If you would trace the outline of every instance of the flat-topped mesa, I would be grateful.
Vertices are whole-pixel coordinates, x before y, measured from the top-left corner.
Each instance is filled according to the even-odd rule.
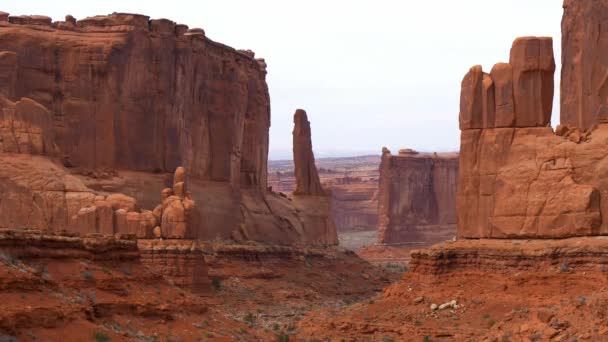
[[[114,13],[106,16],[95,16],[76,21],[72,16],[67,16],[65,22],[50,23],[50,18],[41,16],[8,16],[9,23],[0,26],[0,92],[13,102],[26,97],[40,104],[53,114],[53,126],[58,147],[75,167],[171,172],[179,165],[183,165],[191,176],[197,179],[229,182],[235,187],[266,189],[266,165],[270,119],[269,96],[265,80],[266,70],[249,52],[242,52],[206,38],[202,29],[189,29],[166,19],[151,19],[146,15]],[[39,58],[28,58],[34,47]],[[39,29],[38,24],[49,24],[51,28]]]
[[[267,170],[270,115],[270,101],[266,77],[266,64],[251,51],[240,51],[210,40],[200,28],[189,28],[166,19],[151,19],[145,15],[116,13],[77,20],[68,14],[64,21],[51,22],[45,17],[17,17],[0,13],[0,171],[0,228],[22,229],[31,228],[49,231],[69,230],[81,234],[132,234],[144,238],[222,239],[251,240],[276,244],[324,245],[337,243],[329,199],[309,196],[288,199],[267,190]],[[304,194],[322,194],[317,177],[316,182],[307,181]],[[164,196],[161,207],[153,213],[160,192]],[[314,159],[310,151],[310,166],[314,171]],[[176,169],[175,184],[171,184],[171,175]]]
[[[501,127],[547,127],[550,123],[554,89],[554,82],[553,78],[555,67],[551,37],[521,37],[514,41],[511,50],[509,63],[499,63],[494,66],[490,74],[484,73],[479,65],[472,67],[463,79],[461,86],[460,109],[459,121],[461,130]]]
[[[325,191],[322,188],[315,162],[314,154],[312,149],[311,132],[310,123],[304,110],[298,108],[294,115],[293,146],[294,170],[296,181],[296,187],[294,191],[294,195],[307,195],[318,196],[325,195]]]
[[[378,197],[379,235],[379,243],[413,243],[430,244],[452,238],[455,234],[456,212],[456,194],[458,175],[458,153],[420,153],[411,149],[400,149],[398,155],[393,156],[387,148],[383,148],[380,169],[380,176]]]

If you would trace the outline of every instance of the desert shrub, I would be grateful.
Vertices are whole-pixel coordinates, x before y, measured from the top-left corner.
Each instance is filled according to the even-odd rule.
[[[253,325],[255,320],[255,316],[250,312],[244,317],[244,321],[248,323],[249,325]]]
[[[87,281],[92,281],[94,278],[92,272],[88,270],[87,270],[83,272],[83,278]]]
[[[93,336],[96,342],[107,342],[111,341],[111,339],[105,332],[99,331],[95,331],[97,332],[94,332]]]
[[[6,265],[11,266],[17,266],[21,264],[20,260],[13,255],[5,252],[4,251],[0,251],[0,261],[4,262]]]
[[[221,280],[217,278],[213,278],[215,279],[212,279],[212,286],[216,291],[220,291],[222,286],[221,281]]]
[[[4,335],[0,334],[0,342],[18,342],[18,339],[16,337],[8,335]]]
[[[124,275],[128,276],[132,276],[132,272],[130,268],[131,267],[124,265],[126,266],[121,267],[121,271]]]

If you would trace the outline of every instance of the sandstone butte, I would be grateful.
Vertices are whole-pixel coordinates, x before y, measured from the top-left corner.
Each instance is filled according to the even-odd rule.
[[[550,125],[554,92],[555,66],[552,37],[520,37],[513,42],[508,63],[496,63],[487,74],[479,65],[471,68],[462,80],[459,118],[461,137],[456,215],[458,239],[413,251],[408,271],[401,281],[385,289],[382,295],[366,304],[356,305],[336,315],[335,310],[320,310],[300,323],[300,336],[304,338],[353,340],[365,335],[377,340],[411,341],[604,341],[608,339],[608,320],[606,282],[608,236],[608,123],[605,118],[607,71],[605,58],[608,53],[605,20],[608,16],[608,0],[565,0],[562,23],[561,122],[554,130]]]
[[[68,15],[65,21],[53,22],[45,16],[0,16],[0,165],[0,186],[3,196],[0,206],[0,227],[74,232],[81,234],[134,234],[140,238],[168,237],[172,238],[249,240],[286,245],[337,245],[335,229],[331,222],[329,203],[321,188],[314,166],[308,122],[305,115],[297,117],[294,133],[294,157],[303,164],[297,164],[298,196],[288,199],[267,190],[268,135],[270,122],[270,103],[266,77],[266,63],[248,50],[237,50],[208,39],[202,29],[192,29],[165,19],[152,19],[143,15],[116,13],[77,20]]]
[[[471,68],[462,81],[460,116],[461,139],[459,192],[457,201],[458,235],[464,238],[560,238],[608,234],[608,199],[606,195],[608,187],[604,180],[608,174],[606,137],[608,130],[594,110],[584,110],[585,115],[581,116],[577,109],[595,106],[597,98],[593,96],[577,97],[581,92],[577,80],[587,80],[590,75],[585,69],[571,66],[578,65],[579,59],[572,56],[572,46],[578,44],[578,27],[595,16],[580,15],[579,11],[588,10],[592,1],[566,2],[563,24],[565,57],[561,75],[566,75],[561,84],[562,123],[554,131],[550,126],[553,96],[555,65],[551,37],[521,37],[513,42],[508,63],[497,63],[488,75],[478,66]],[[582,104],[575,110],[568,107],[574,98]],[[594,53],[594,49],[583,48],[583,56]],[[594,7],[602,7],[607,3],[603,2]],[[580,32],[580,36],[587,36],[586,32]],[[599,89],[590,93],[598,95]]]
[[[379,231],[378,242],[385,244],[399,243],[422,244],[430,244],[450,239],[456,234],[456,194],[458,175],[458,153],[420,153],[410,149],[401,149],[398,155],[392,155],[388,148],[383,148],[380,169],[378,201]]]

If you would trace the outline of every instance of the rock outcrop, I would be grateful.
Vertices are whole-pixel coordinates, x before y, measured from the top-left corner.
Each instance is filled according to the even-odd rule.
[[[186,178],[185,171],[182,167],[178,167],[175,172],[173,180],[173,188],[166,188],[161,191],[161,197],[162,203],[156,207],[152,212],[154,219],[158,226],[154,227],[153,231],[148,236],[171,238],[190,238],[193,236],[192,231],[196,228],[199,223],[199,215],[195,203],[192,199],[191,195],[186,186]]]
[[[331,202],[331,198],[322,187],[319,178],[312,149],[311,132],[310,125],[305,111],[299,108],[294,115],[293,147],[294,172],[296,183],[296,187],[293,193],[293,203],[300,212],[306,221],[310,222],[308,226],[311,231],[308,233],[318,241],[313,244],[338,244],[338,239],[335,224],[332,215]]]
[[[158,239],[150,240],[140,240],[137,242],[140,252],[142,264],[158,272],[167,278],[172,280],[174,284],[187,289],[195,293],[204,293],[209,291],[211,287],[211,283],[208,274],[208,268],[202,246],[200,242],[195,240],[162,240]]]
[[[282,244],[335,243],[333,239],[323,240],[315,221],[307,219],[306,207],[298,208],[287,199],[267,192],[268,133],[270,122],[270,106],[266,75],[266,63],[250,51],[241,51],[210,40],[202,29],[192,29],[165,19],[152,19],[143,15],[115,13],[78,20],[68,15],[65,21],[52,22],[49,17],[0,15],[0,159],[8,161],[9,168],[1,170],[0,187],[10,190],[0,202],[0,227],[25,227],[46,230],[75,229],[81,233],[110,233],[110,211],[114,211],[113,230],[140,236],[186,237],[202,239],[246,239]],[[137,203],[138,208],[109,208],[110,196],[123,194]],[[163,203],[164,218],[157,218],[152,211],[158,203],[158,193],[169,186],[172,191]],[[189,177],[187,191],[179,181],[173,186],[172,172],[180,165]],[[197,203],[197,218],[189,219],[191,200]],[[70,223],[74,216],[78,223],[77,228]],[[317,216],[319,208],[313,206],[312,210]],[[184,222],[195,222],[185,229]]]
[[[383,148],[380,170],[379,201],[378,207],[379,219],[379,243],[431,243],[451,238],[455,234],[456,212],[456,194],[458,175],[458,155],[454,153],[421,153],[408,149],[400,150],[398,155],[392,155],[387,148]]]
[[[207,180],[227,181],[236,186],[265,188],[267,136],[270,121],[268,92],[265,80],[266,70],[251,56],[214,42],[204,36],[182,31],[185,27],[164,19],[150,20],[147,16],[115,13],[109,16],[99,16],[82,20],[51,23],[49,17],[9,17],[9,22],[0,25],[0,68],[7,70],[0,80],[0,91],[14,102],[25,96],[52,112],[52,124],[45,127],[52,129],[57,146],[73,165],[85,168],[107,168],[169,173],[181,164],[194,177]]]
[[[608,148],[605,138],[608,133],[608,126],[602,124],[591,132],[567,125],[580,114],[568,107],[574,93],[562,82],[562,120],[567,119],[554,131],[547,126],[550,121],[554,64],[550,38],[517,38],[512,47],[509,67],[502,63],[496,65],[490,76],[501,80],[493,82],[503,90],[495,92],[496,113],[504,111],[502,123],[510,125],[461,125],[460,186],[458,196],[458,236],[468,238],[558,238],[608,234],[608,223],[602,218],[608,216],[607,194],[608,186],[603,180],[608,171],[605,160],[608,156]],[[480,115],[468,110],[471,97],[482,97],[482,93],[474,93],[470,84],[471,70],[463,81],[461,101],[461,122]],[[566,51],[573,38],[568,31],[570,19],[567,8],[564,20]],[[577,64],[578,59],[565,52],[571,58],[564,61],[562,74],[572,73],[572,63]],[[512,100],[509,99],[508,85],[513,82]],[[511,119],[510,102],[514,103],[513,120]],[[513,73],[509,79],[509,69]]]
[[[338,232],[367,231],[376,231],[378,223],[378,204],[377,199],[380,157],[376,155],[332,158],[323,158],[315,160],[322,187],[331,194],[331,204],[334,221]],[[288,193],[294,192],[295,187],[294,165],[292,161],[271,161],[269,163],[269,185],[273,191]]]
[[[293,194],[300,195],[311,195],[316,196],[325,194],[321,184],[316,166],[312,145],[310,123],[304,110],[298,108],[294,115],[293,146],[294,170],[296,181],[296,187]]]
[[[564,12],[562,23],[562,57],[560,113],[562,124],[585,131],[600,123],[608,123],[608,67],[604,62],[608,48],[608,33],[605,23],[605,18],[608,11],[608,1],[604,0],[588,1],[581,1],[565,0],[563,4]]]

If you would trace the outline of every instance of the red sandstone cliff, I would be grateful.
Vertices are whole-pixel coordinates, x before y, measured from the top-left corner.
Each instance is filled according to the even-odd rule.
[[[312,235],[328,244],[338,244],[338,239],[334,221],[331,212],[331,198],[322,187],[320,181],[315,162],[312,146],[310,123],[304,110],[298,109],[294,115],[293,146],[294,171],[296,187],[293,193],[293,201],[296,207],[301,209],[307,217],[313,224],[315,231]]]
[[[598,74],[588,72],[586,61],[601,56],[595,46],[585,45],[586,39],[580,40],[575,28],[586,27],[596,20],[596,13],[608,13],[604,2],[567,1],[563,25],[564,33],[564,57],[562,73],[562,123],[554,132],[549,126],[553,95],[553,72],[555,68],[551,38],[524,37],[516,39],[511,50],[510,63],[497,63],[490,75],[482,74],[481,67],[473,67],[462,81],[460,120],[461,124],[460,185],[458,196],[458,233],[460,237],[473,238],[557,238],[608,234],[608,223],[604,218],[608,213],[607,186],[603,180],[608,172],[605,161],[608,151],[605,138],[608,133],[608,126],[602,124],[585,133],[585,128],[597,123],[597,104],[593,97],[580,97],[580,81],[593,79]],[[488,120],[491,104],[485,107],[478,104],[491,97],[494,91],[496,120]],[[575,50],[581,52],[576,57],[572,54]],[[484,88],[481,83],[491,85]]]
[[[316,217],[323,214],[313,207],[314,215],[308,215],[306,205],[297,208],[285,198],[267,192],[267,162],[270,109],[268,89],[265,81],[266,64],[249,51],[239,51],[208,39],[202,29],[192,29],[165,19],[150,20],[148,16],[116,13],[108,16],[98,16],[77,21],[69,15],[64,22],[51,22],[50,17],[0,15],[0,140],[1,188],[18,200],[0,201],[0,227],[18,228],[23,227],[51,230],[72,229],[78,223],[73,220],[81,208],[94,205],[96,200],[119,192],[135,198],[138,209],[152,210],[160,200],[159,192],[173,184],[172,171],[183,165],[189,180],[188,190],[197,206],[195,214],[198,224],[192,228],[189,237],[206,239],[227,238],[263,241],[282,244],[333,244],[320,233]]]
[[[296,180],[296,187],[293,194],[300,195],[324,195],[325,193],[321,185],[315,162],[314,154],[312,148],[310,123],[304,110],[298,108],[294,115],[293,147],[294,172]]]
[[[384,148],[380,168],[379,202],[378,206],[379,218],[379,243],[421,243],[436,242],[450,238],[455,234],[456,211],[456,193],[458,174],[458,158],[456,153],[420,153],[410,150],[401,150],[399,154],[393,156],[388,149]]]
[[[586,130],[599,123],[605,123],[608,119],[608,66],[604,63],[606,51],[608,51],[608,34],[605,24],[605,15],[608,10],[608,0],[585,0],[581,1],[565,0],[563,4],[564,13],[562,21],[562,56],[560,112],[562,124]]]

